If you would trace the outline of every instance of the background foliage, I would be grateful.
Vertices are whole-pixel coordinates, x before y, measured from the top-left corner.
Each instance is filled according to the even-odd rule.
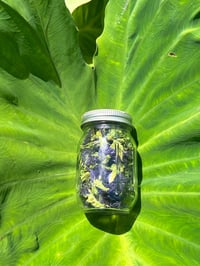
[[[89,26],[90,38],[93,42],[102,29],[103,24],[95,21],[96,15],[94,3],[99,6],[101,1],[92,1],[80,10],[74,11],[74,19],[65,7],[63,0],[52,1],[33,0],[0,0],[0,168],[0,265],[128,265],[198,265],[200,257],[199,222],[200,208],[199,181],[200,159],[200,92],[199,88],[200,80],[199,70],[200,66],[200,1],[144,0],[130,1],[126,0],[118,1],[110,0],[106,6],[104,31],[98,39],[98,51],[93,59],[94,68],[86,64],[85,59],[87,50],[81,49],[86,43],[84,38],[80,39],[80,29],[85,23],[94,28],[95,23],[102,26],[97,36]],[[77,144],[81,134],[79,126],[81,113],[96,107],[117,108],[129,112],[132,116],[137,133],[138,147],[142,165],[141,200],[141,210],[131,230],[125,234],[113,235],[99,230],[91,226],[77,205],[75,193],[75,169]],[[102,6],[100,21],[104,15],[104,6]],[[82,14],[89,14],[84,21]],[[93,53],[91,49],[90,59]]]

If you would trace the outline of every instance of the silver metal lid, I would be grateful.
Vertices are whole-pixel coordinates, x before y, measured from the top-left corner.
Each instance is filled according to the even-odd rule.
[[[131,116],[127,113],[119,110],[111,109],[95,109],[97,110],[92,110],[87,112],[83,114],[81,123],[81,127],[85,124],[87,123],[99,121],[104,121],[117,122],[124,123],[130,126],[132,126],[132,120]]]

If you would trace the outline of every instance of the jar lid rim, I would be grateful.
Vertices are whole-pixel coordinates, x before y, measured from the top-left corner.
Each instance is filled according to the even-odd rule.
[[[123,111],[115,109],[93,109],[95,110],[91,110],[83,114],[81,122],[81,127],[85,124],[87,123],[99,121],[104,121],[117,122],[124,123],[130,126],[132,126],[132,117],[127,113]]]

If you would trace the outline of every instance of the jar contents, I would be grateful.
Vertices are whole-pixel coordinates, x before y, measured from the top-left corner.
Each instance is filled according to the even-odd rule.
[[[136,149],[129,130],[127,127],[119,126],[109,123],[111,124],[102,124],[91,127],[87,127],[85,130],[85,134],[81,144],[78,160],[79,176],[78,193],[86,213],[95,210],[111,210],[119,212],[128,212],[133,205],[136,199],[136,160]]]

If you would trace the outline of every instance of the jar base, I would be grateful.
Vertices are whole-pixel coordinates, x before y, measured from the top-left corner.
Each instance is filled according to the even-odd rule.
[[[108,215],[123,214],[129,214],[130,212],[130,210],[128,208],[124,209],[126,208],[122,209],[110,208],[89,208],[91,209],[87,208],[89,209],[84,209],[84,213],[86,214],[88,213],[93,214],[91,213],[96,214],[94,213],[99,214]]]
[[[111,210],[107,211],[85,212],[85,215],[90,223],[90,224],[99,229],[112,234],[118,235],[123,234],[129,231],[131,228],[133,224],[134,220],[132,214],[129,212],[120,212],[110,211]]]

